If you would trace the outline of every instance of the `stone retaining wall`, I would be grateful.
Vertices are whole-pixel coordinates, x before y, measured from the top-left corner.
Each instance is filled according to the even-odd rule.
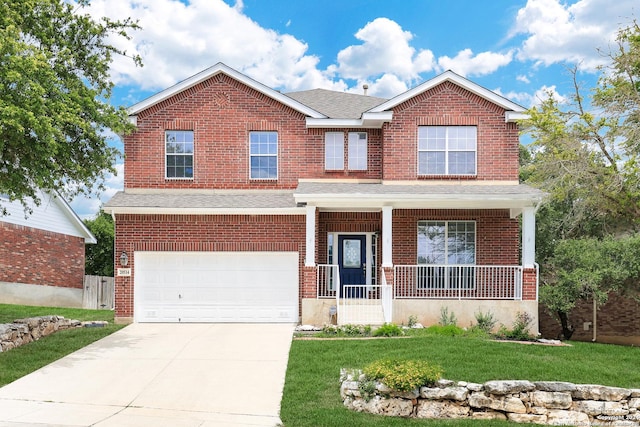
[[[459,381],[439,380],[434,387],[423,387],[410,392],[396,392],[378,382],[368,383],[359,371],[351,372],[343,370],[341,374],[341,395],[345,406],[355,411],[392,416],[433,419],[456,418],[509,420],[513,422],[555,425],[590,426],[640,426],[640,389],[628,389],[598,385],[584,385],[565,382],[491,381],[481,384]]]
[[[7,351],[19,346],[38,340],[42,337],[47,336],[57,331],[71,328],[82,327],[83,323],[77,320],[72,320],[59,316],[51,315],[53,316],[45,316],[22,319],[17,320],[9,324],[0,324],[0,352]]]

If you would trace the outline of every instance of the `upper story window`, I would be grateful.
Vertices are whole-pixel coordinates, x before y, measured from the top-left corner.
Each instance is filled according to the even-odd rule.
[[[193,179],[194,153],[194,135],[193,131],[173,131],[165,131],[166,172],[166,178],[172,178]]]
[[[476,175],[477,131],[476,126],[419,126],[418,131],[418,175]]]
[[[265,180],[276,180],[278,177],[278,136],[277,132],[271,131],[255,131],[250,133],[250,179]]]
[[[325,170],[344,170],[344,136],[343,132],[325,132]]]
[[[345,170],[345,151],[344,143],[345,141],[343,132],[325,132],[325,170],[332,171]],[[348,135],[347,161],[349,170],[367,170],[367,132],[350,132]]]
[[[350,132],[348,138],[348,166],[349,170],[367,170],[367,132]]]

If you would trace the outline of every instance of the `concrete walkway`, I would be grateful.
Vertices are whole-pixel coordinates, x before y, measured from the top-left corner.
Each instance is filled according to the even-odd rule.
[[[294,326],[285,324],[134,324],[0,389],[0,427],[51,426],[85,426],[114,427],[143,426],[166,427],[274,426],[279,424],[279,409],[288,357]]]

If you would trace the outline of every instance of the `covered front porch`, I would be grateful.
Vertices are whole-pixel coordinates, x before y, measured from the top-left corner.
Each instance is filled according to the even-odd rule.
[[[295,193],[297,204],[306,206],[306,247],[305,270],[314,269],[307,279],[306,288],[315,288],[315,298],[307,294],[302,303],[302,323],[379,324],[387,322],[406,323],[409,316],[415,316],[424,324],[437,323],[440,307],[458,306],[459,325],[466,326],[473,321],[473,314],[485,306],[507,325],[519,310],[537,314],[537,267],[535,263],[535,212],[542,195],[539,191],[519,184],[481,185],[367,183],[301,182]]]

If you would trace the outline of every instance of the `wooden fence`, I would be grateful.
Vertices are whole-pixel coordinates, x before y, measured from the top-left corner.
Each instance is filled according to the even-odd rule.
[[[90,309],[97,309],[114,310],[114,303],[115,281],[113,277],[85,275],[84,279],[83,308]]]

